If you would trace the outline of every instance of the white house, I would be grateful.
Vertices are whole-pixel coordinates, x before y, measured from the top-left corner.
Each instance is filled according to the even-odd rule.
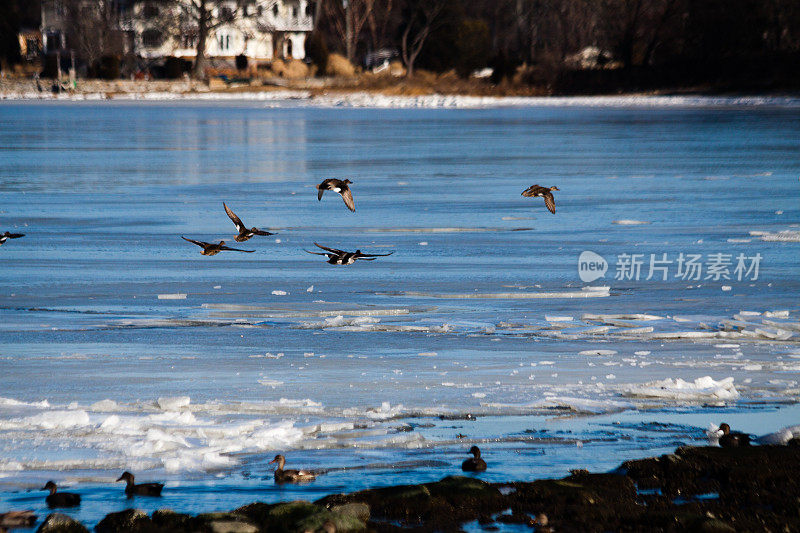
[[[304,59],[305,55],[305,37],[313,30],[314,0],[225,0],[218,2],[209,2],[214,20],[230,20],[210,31],[206,43],[206,58],[232,59],[241,54],[256,62],[284,58]],[[152,59],[169,56],[173,56],[191,60],[196,56],[197,34],[197,23],[186,16],[178,2],[188,2],[192,0],[139,0],[130,7],[123,23],[124,28],[133,34],[134,47],[138,55]]]

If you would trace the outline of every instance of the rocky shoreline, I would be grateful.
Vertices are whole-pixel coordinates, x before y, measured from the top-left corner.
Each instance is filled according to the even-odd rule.
[[[625,462],[615,472],[595,474],[578,470],[563,479],[505,483],[487,483],[476,477],[451,476],[434,483],[388,487],[327,496],[313,503],[303,501],[269,504],[256,502],[231,511],[191,515],[161,509],[150,515],[135,509],[109,514],[95,528],[96,533],[227,533],[368,531],[385,532],[411,529],[419,531],[459,531],[466,526],[494,532],[510,525],[538,531],[686,531],[709,532],[759,531],[800,531],[800,482],[796,473],[800,464],[800,446],[757,446],[727,449],[712,447],[680,447],[671,455]],[[63,514],[53,512],[37,530],[42,533],[88,533],[87,527]]]

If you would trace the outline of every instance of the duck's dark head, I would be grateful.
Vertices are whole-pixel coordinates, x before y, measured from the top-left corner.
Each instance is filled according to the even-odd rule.
[[[343,182],[343,183],[348,184],[352,184],[353,182],[351,180],[347,179],[346,178]]]
[[[723,435],[727,435],[730,434],[730,426],[726,423],[722,422],[724,423],[720,423],[719,430],[722,431]]]
[[[129,483],[133,483],[134,481],[134,476],[131,472],[125,471],[116,481],[118,482],[123,480]]]
[[[221,240],[219,244],[220,246],[225,245],[225,241],[223,240]]]
[[[552,191],[559,191],[560,189],[556,186],[551,186],[550,189]]]
[[[480,449],[476,446],[472,446],[469,451],[468,453],[473,455],[475,458],[479,458],[481,454]]]
[[[275,456],[273,460],[269,462],[269,464],[276,463],[277,463],[280,468],[282,468],[282,467],[285,462],[285,457],[279,454]]]
[[[41,490],[46,490],[50,491],[51,495],[55,493],[57,488],[56,484],[52,481],[48,481],[45,485]]]
[[[355,253],[356,254],[361,254],[362,252],[361,253],[360,249],[357,249]]]

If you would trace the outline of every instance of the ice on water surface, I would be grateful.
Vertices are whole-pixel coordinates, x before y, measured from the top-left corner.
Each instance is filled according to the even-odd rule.
[[[0,109],[0,163],[0,229],[25,227],[26,238],[0,248],[0,506],[29,507],[26,490],[52,478],[89,486],[82,512],[90,521],[110,510],[94,504],[122,491],[112,483],[124,469],[137,472],[137,480],[166,480],[164,506],[190,511],[231,509],[254,500],[305,499],[382,484],[430,481],[457,472],[466,448],[478,443],[491,466],[484,478],[495,481],[566,475],[570,468],[611,469],[627,458],[670,452],[677,442],[705,444],[708,425],[724,422],[781,443],[796,435],[800,412],[782,404],[800,395],[797,222],[800,157],[799,105],[791,100],[589,99],[502,102],[446,96],[401,100],[333,96],[319,101],[138,102],[3,103]],[[279,228],[280,242],[256,236],[246,243],[256,253],[205,257],[181,245],[180,235],[216,242],[233,238],[222,200],[261,227]],[[277,453],[287,454],[287,466],[325,470],[312,486],[274,491],[267,463]],[[393,255],[348,266],[332,266],[306,253],[314,244]],[[317,201],[314,185],[327,176],[349,177],[358,206],[356,215],[336,201]],[[677,272],[677,256],[731,254],[729,269],[715,279],[704,269],[697,278]],[[536,183],[558,185],[556,216],[519,192]],[[589,250],[609,263],[602,278],[584,284],[578,274],[578,256]],[[758,278],[739,280],[734,268],[738,254],[763,256]],[[638,280],[619,272],[621,254],[643,256]],[[665,255],[668,276],[649,265]],[[664,423],[664,432],[647,431],[649,422]]]

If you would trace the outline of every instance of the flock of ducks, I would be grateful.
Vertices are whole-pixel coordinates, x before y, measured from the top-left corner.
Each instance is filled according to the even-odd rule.
[[[317,474],[308,470],[285,469],[286,460],[283,455],[279,454],[268,464],[277,464],[274,473],[274,480],[276,484],[295,483],[306,483],[316,479]],[[159,497],[165,484],[152,482],[136,484],[134,475],[126,470],[116,481],[126,481],[125,493],[128,498],[136,496],[144,496]],[[45,499],[47,506],[51,508],[66,508],[79,506],[81,502],[81,497],[78,493],[64,492],[57,492],[57,486],[55,482],[49,480],[42,489],[49,492]],[[480,449],[476,446],[472,446],[468,453],[474,456],[469,458],[462,463],[462,470],[469,472],[481,472],[487,470],[487,464],[481,457]]]
[[[295,483],[307,483],[315,480],[318,474],[309,470],[285,469],[286,461],[284,455],[278,453],[268,464],[276,464],[273,477],[276,484]],[[129,498],[136,496],[160,496],[164,485],[160,483],[148,483],[136,484],[133,473],[126,471],[116,481],[126,481],[125,495]],[[50,508],[63,507],[74,507],[80,505],[81,498],[79,494],[64,492],[57,492],[57,486],[53,481],[49,481],[41,490],[50,491],[45,501]],[[717,441],[721,448],[734,448],[750,446],[751,436],[741,432],[731,431],[729,424],[722,422],[719,427],[719,435]],[[481,456],[481,450],[476,446],[472,446],[467,453],[473,456],[463,461],[461,467],[464,472],[482,472],[487,470],[487,464]],[[789,443],[796,446],[800,442]]]
[[[359,260],[373,261],[378,257],[390,256],[393,252],[385,254],[365,254],[359,249],[354,252],[350,252],[321,245],[315,242],[316,246],[323,250],[322,252],[303,250],[310,254],[325,256],[329,264],[336,265],[350,265]],[[350,179],[341,180],[334,178],[324,179],[317,187],[318,193],[318,200],[321,201],[325,191],[331,191],[339,194],[350,211],[355,212],[355,204],[352,192],[349,185],[353,183]],[[248,228],[236,214],[223,202],[225,212],[234,224],[238,233],[233,239],[237,242],[245,242],[255,236],[268,236],[276,234],[256,227]],[[224,240],[214,243],[197,240],[181,236],[181,238],[201,248],[201,255],[208,256],[213,256],[223,251],[233,251],[247,253],[252,253],[256,250],[247,250],[226,246]],[[523,197],[543,197],[548,210],[555,215],[555,203],[552,191],[559,191],[558,186],[544,187],[537,185],[532,185],[521,193]],[[6,232],[0,238],[0,246],[8,240],[22,237],[26,234]]]

